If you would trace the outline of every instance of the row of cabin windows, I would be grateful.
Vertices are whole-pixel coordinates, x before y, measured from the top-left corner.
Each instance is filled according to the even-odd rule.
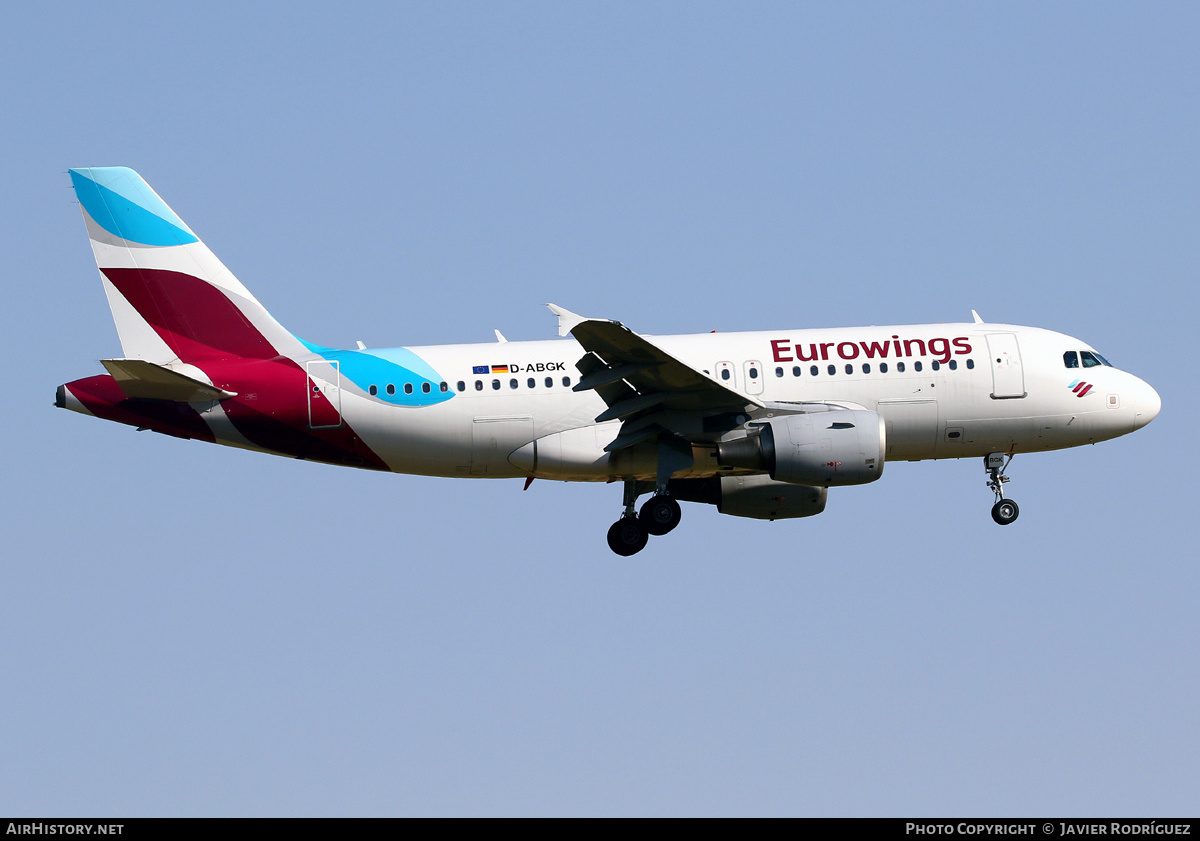
[[[430,382],[421,383],[421,392],[428,395],[433,391]],[[397,387],[393,384],[387,384],[384,389],[386,394],[390,396],[395,395]],[[403,390],[406,395],[414,394],[414,387],[412,383],[404,383]],[[466,381],[457,381],[456,390],[461,393],[467,390]],[[500,379],[492,379],[491,384],[492,390],[500,390],[502,386]],[[476,391],[484,391],[484,382],[480,380],[474,380],[474,387]],[[529,389],[537,388],[537,382],[535,378],[528,378],[526,382]],[[519,388],[519,380],[514,378],[509,380],[509,387],[514,390]],[[554,385],[554,379],[547,376],[544,380],[544,386],[551,389]],[[438,386],[440,392],[445,393],[449,391],[449,383],[441,382]],[[367,390],[371,396],[376,396],[379,388],[375,385],[370,385]],[[570,387],[572,378],[564,376],[561,383],[565,387]]]
[[[1109,363],[1096,361],[1099,356],[1083,350],[1084,368]],[[1078,367],[1078,360],[1071,364],[1076,352],[1071,351],[1064,355],[1064,361],[1067,367]],[[889,363],[882,362],[878,364],[878,372],[884,374],[889,373]],[[906,373],[906,362],[898,361],[895,365],[897,373]],[[792,366],[791,372],[793,377],[802,377],[802,366]],[[402,388],[407,396],[414,393],[413,383],[405,383]],[[873,371],[871,363],[861,363],[862,374],[869,374]],[[912,362],[914,372],[923,372],[923,363],[919,360]],[[516,391],[520,386],[519,380],[513,377],[509,382],[509,388]],[[503,387],[500,379],[492,379],[491,384],[492,390],[499,390]],[[461,393],[468,389],[464,380],[456,382],[456,390]],[[810,376],[820,376],[820,366],[813,365],[809,368]],[[945,363],[950,370],[957,370],[959,361],[952,359]],[[423,382],[420,388],[425,395],[432,391],[430,382]],[[396,393],[395,384],[386,384],[385,393],[390,396]],[[829,376],[837,375],[837,365],[829,364],[826,369]],[[484,381],[476,379],[473,384],[476,391],[484,391]],[[751,367],[747,373],[751,379],[757,379],[759,375],[758,369]],[[526,380],[527,387],[533,389],[537,387],[537,379],[531,377]],[[719,373],[723,380],[729,380],[731,375],[730,369],[724,369]],[[775,375],[779,379],[785,376],[785,368],[776,366]],[[848,376],[854,373],[854,365],[847,363],[843,369]],[[440,382],[438,390],[443,393],[449,392],[448,382]],[[543,384],[547,388],[553,388],[555,379],[546,377]],[[940,370],[942,363],[934,359],[930,364],[933,371]],[[373,396],[378,394],[377,385],[369,385],[368,393]],[[572,378],[564,376],[561,383],[565,387],[570,387]],[[975,368],[973,359],[968,359],[965,364],[967,369]]]
[[[520,387],[520,380],[512,377],[509,381],[509,388],[515,390]],[[529,389],[537,388],[537,382],[536,378],[531,377],[526,380],[526,384]],[[503,387],[500,379],[493,379],[490,386],[494,390],[499,390]],[[544,377],[544,387],[549,388],[554,387],[554,377]],[[478,379],[474,381],[475,391],[484,391],[484,381]],[[564,376],[561,380],[563,387],[571,387],[571,377]],[[464,381],[458,381],[456,389],[460,392],[466,391],[466,385]]]
[[[878,365],[878,372],[882,374],[890,373],[889,363],[881,361]],[[895,363],[896,373],[905,373],[907,369],[905,361],[899,361]],[[804,369],[798,365],[791,368],[792,377],[801,377]],[[923,362],[919,360],[912,362],[913,372],[923,372]],[[958,370],[958,360],[952,359],[944,364],[951,370]],[[864,363],[860,367],[863,374],[872,374],[872,364]],[[820,376],[820,366],[814,365],[809,368],[810,376]],[[854,365],[848,363],[843,366],[846,375],[854,374],[855,369]],[[826,367],[828,375],[837,375],[837,366],[831,364]],[[778,366],[775,370],[775,377],[780,378],[785,377],[785,369]],[[935,360],[930,363],[931,369],[935,371],[940,370],[943,364]],[[967,369],[973,369],[975,365],[973,359],[967,359],[965,363]],[[756,371],[752,368],[749,373],[752,378],[756,378]],[[723,371],[723,375],[729,372]]]
[[[396,386],[393,384],[387,384],[384,389],[386,394],[390,396],[396,394]],[[414,393],[414,387],[412,383],[404,383],[403,390],[406,395],[410,395]],[[421,391],[425,394],[430,394],[432,390],[431,383],[425,382],[421,384]],[[378,395],[378,387],[373,384],[368,387],[368,393],[372,396]],[[439,391],[444,393],[449,391],[449,386],[447,382],[441,382],[439,385]]]

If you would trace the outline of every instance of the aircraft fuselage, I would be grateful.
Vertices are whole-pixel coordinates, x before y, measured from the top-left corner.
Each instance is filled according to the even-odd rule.
[[[449,345],[373,350],[324,350],[299,359],[197,362],[213,385],[237,394],[225,401],[197,402],[168,414],[141,411],[118,390],[71,402],[70,408],[171,434],[321,461],[432,476],[511,478],[530,476],[603,481],[653,474],[653,468],[624,472],[602,450],[619,433],[621,421],[594,422],[607,407],[594,391],[572,391],[581,378],[575,364],[586,352],[572,339]],[[769,404],[831,403],[879,412],[887,424],[887,460],[920,460],[1060,449],[1110,439],[1135,430],[1158,414],[1159,397],[1145,381],[1109,365],[1067,368],[1063,354],[1094,350],[1079,340],[1047,330],[1003,324],[946,324],[699,334],[648,337],[673,356],[725,384]],[[595,461],[561,470],[533,470],[512,460],[511,454],[536,439],[585,428],[591,432]],[[687,476],[723,473],[717,465],[699,458]],[[746,410],[744,424],[770,415],[770,408]],[[694,439],[702,448],[705,431],[697,427]]]

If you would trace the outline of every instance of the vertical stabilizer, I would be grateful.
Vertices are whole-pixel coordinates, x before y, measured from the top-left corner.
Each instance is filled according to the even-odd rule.
[[[134,170],[124,167],[71,168],[70,173],[125,356],[158,364],[246,358],[298,357],[308,350],[283,328],[142,178]]]

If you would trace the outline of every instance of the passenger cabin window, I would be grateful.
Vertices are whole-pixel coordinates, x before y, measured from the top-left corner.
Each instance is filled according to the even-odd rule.
[[[1077,351],[1068,351],[1064,353],[1063,358],[1065,367],[1069,369],[1074,369],[1079,367],[1079,361]]]
[[[376,385],[370,385],[368,391],[371,396],[377,395],[378,390]]]
[[[819,370],[818,366],[810,366],[810,375],[815,377],[819,375]]]
[[[870,364],[863,363],[862,367],[862,371],[865,375],[871,373],[871,368]]]
[[[971,358],[966,361],[966,366],[968,369],[972,369],[976,366],[974,366],[974,362]]]
[[[898,372],[902,373],[906,371],[906,367],[905,362],[901,361],[896,364]]]
[[[493,390],[499,390],[501,387],[501,382],[497,379],[492,380],[492,386]]]
[[[404,386],[404,390],[405,394],[411,395],[413,392],[413,385],[410,383],[406,383]]]
[[[799,366],[794,366],[792,370],[792,375],[795,377],[800,377],[803,369]]]
[[[394,384],[388,384],[386,387],[386,393],[389,395],[395,395],[395,388]]]
[[[518,389],[518,379],[514,378],[510,380],[510,389]]]
[[[937,359],[931,362],[932,369],[936,371],[940,369],[940,363]]]
[[[845,374],[852,374],[854,369],[852,364],[845,364]]]
[[[562,381],[563,387],[568,387],[571,385],[571,381],[570,377],[563,376]]]
[[[456,384],[457,391],[461,393],[465,391],[466,386],[464,381],[458,381]]]
[[[536,387],[536,380],[533,378],[529,378],[527,381],[528,388],[532,389]]]
[[[550,377],[546,377],[544,383],[546,388],[551,388],[553,385],[553,379]]]
[[[888,363],[880,363],[879,367],[880,373],[888,373]]]
[[[922,371],[923,366],[921,361],[914,361],[914,371],[918,372]]]
[[[475,390],[482,391],[484,386],[482,380],[475,380]]]
[[[782,378],[784,375],[784,369],[781,367],[777,367],[775,370],[775,376],[778,378]]]
[[[956,370],[958,365],[957,360],[951,359],[948,363],[949,368],[952,370]]]
[[[448,383],[443,381],[440,384],[439,388],[442,393],[448,392],[449,388]]]
[[[836,373],[836,366],[832,365],[828,365],[828,374],[831,375],[835,375]]]
[[[731,375],[729,369],[723,369],[721,372],[721,379],[728,381]]]

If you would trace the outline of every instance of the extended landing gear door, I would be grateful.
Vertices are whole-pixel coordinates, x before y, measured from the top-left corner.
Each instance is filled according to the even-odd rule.
[[[986,336],[990,357],[990,365],[993,375],[993,390],[990,396],[994,399],[1007,399],[1022,398],[1026,396],[1023,374],[1023,368],[1016,335],[1012,333],[991,333]]]
[[[342,421],[340,411],[340,375],[339,362],[335,361],[317,360],[306,363],[308,392],[309,427],[313,429],[340,427]]]

